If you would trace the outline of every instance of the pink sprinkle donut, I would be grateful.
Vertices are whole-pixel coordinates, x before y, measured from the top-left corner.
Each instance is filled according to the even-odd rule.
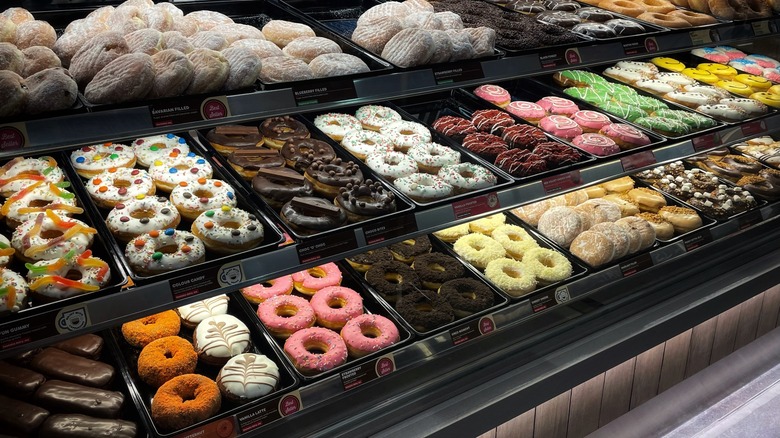
[[[557,137],[568,140],[571,140],[582,133],[582,129],[578,124],[568,117],[561,115],[552,115],[542,119],[539,124],[539,127],[543,130]]]
[[[298,371],[306,375],[317,374],[334,368],[346,362],[347,358],[347,350],[344,340],[335,332],[325,328],[314,327],[297,331],[285,341],[284,350]]]
[[[272,335],[272,336],[284,339],[299,331],[313,326],[315,322],[316,318],[314,311],[309,303],[306,299],[300,297],[289,295],[280,295],[267,299],[258,306],[257,315],[261,321]]]
[[[568,99],[554,96],[548,96],[537,101],[537,104],[550,114],[557,115],[563,115],[570,116],[579,111],[579,107],[572,101]]]
[[[269,280],[241,289],[243,296],[249,301],[254,304],[259,304],[275,296],[288,295],[292,292],[293,286],[293,281],[291,275],[287,275],[279,278]]]
[[[573,114],[572,118],[583,130],[583,132],[598,132],[603,127],[611,123],[610,119],[604,114],[596,111],[588,110],[580,110]]]
[[[319,290],[311,297],[310,304],[315,313],[318,325],[335,330],[340,330],[350,319],[363,314],[363,303],[362,298],[359,293],[349,288],[338,286],[330,286]]]
[[[513,101],[506,108],[508,112],[531,123],[536,124],[541,119],[547,115],[546,111],[539,105],[535,103],[526,101]]]
[[[318,266],[292,274],[295,289],[300,292],[306,295],[312,295],[319,290],[329,286],[336,286],[340,285],[342,277],[341,271],[335,263],[329,263]]]
[[[496,85],[487,84],[478,87],[474,91],[475,95],[480,98],[503,108],[509,104],[511,98],[509,92],[505,89]]]
[[[394,323],[390,320],[380,315],[372,314],[363,314],[347,322],[341,331],[341,335],[347,347],[350,356],[358,358],[387,347],[399,341],[400,337],[398,330]]]

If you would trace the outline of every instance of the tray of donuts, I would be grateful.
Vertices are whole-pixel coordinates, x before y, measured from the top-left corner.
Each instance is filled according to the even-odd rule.
[[[610,115],[642,129],[670,139],[677,140],[696,134],[701,134],[723,126],[723,123],[705,114],[698,113],[693,109],[671,101],[666,101],[648,92],[616,81],[612,81],[592,70],[564,70],[548,76],[535,77],[532,81],[523,81],[523,87],[537,89],[543,93],[562,93],[564,97],[575,101],[579,106],[592,108]]]
[[[780,170],[771,167],[753,157],[740,153],[737,148],[742,145],[738,144],[727,148],[721,148],[707,152],[703,154],[691,157],[685,160],[687,164],[709,172],[720,178],[743,188],[756,197],[771,202],[780,200]]]
[[[455,92],[458,99],[476,109],[500,108],[516,120],[534,125],[557,140],[598,157],[615,157],[658,146],[667,140],[648,129],[632,124],[586,105],[581,106],[559,93],[551,93],[531,87],[521,95],[525,100],[517,99],[500,85],[487,84],[470,91],[461,88]],[[518,90],[520,86],[506,83],[507,87]]]
[[[776,140],[772,136],[765,135],[753,138],[731,145],[730,149],[747,157],[756,159],[763,164],[775,170],[780,170],[780,141]]]
[[[729,66],[740,72],[762,77],[770,81],[775,84],[780,84],[780,61],[770,56],[754,53],[749,53],[731,46],[716,46],[693,49],[689,52],[693,57],[703,59],[700,62],[716,63]],[[780,87],[769,87],[767,91],[773,94],[780,94]]]
[[[695,59],[691,54],[681,53],[670,57],[657,57],[642,61],[623,61],[599,71],[604,75],[661,98],[687,107],[697,112],[727,123],[739,123],[752,120],[773,113],[778,109],[767,104],[777,99],[767,91],[773,83],[762,77],[738,72],[732,67]]]
[[[445,245],[437,239],[423,235],[405,241],[347,258],[344,268],[350,271],[359,281],[364,290],[369,292],[396,318],[404,323],[409,330],[420,337],[426,337],[491,312],[509,302],[508,295],[485,282],[449,252]]]
[[[413,333],[394,315],[379,303],[378,299],[367,291],[344,262],[335,263],[331,262],[289,275],[264,282],[241,289],[242,303],[248,314],[252,314],[254,323],[265,329],[303,382],[307,382],[331,376],[346,368],[360,364],[387,353],[408,342]]]
[[[508,174],[516,181],[539,177],[571,168],[591,163],[596,159],[593,155],[561,142],[538,128],[524,122],[519,122],[509,114],[497,109],[475,110],[463,102],[451,98],[404,107],[409,112],[416,115],[417,119],[432,127],[433,131],[441,135],[446,143],[454,147],[460,147],[474,155],[480,160],[499,169]]]
[[[0,363],[0,402],[4,408],[0,412],[0,428],[5,436],[22,437],[67,437],[71,436],[135,438],[147,437],[142,422],[131,398],[130,392],[121,375],[121,365],[104,338],[106,333],[82,335],[33,350],[5,358]]]
[[[209,145],[220,153],[212,153],[212,159],[224,169],[249,197],[266,206],[271,215],[297,239],[304,239],[322,235],[331,231],[357,227],[362,224],[407,213],[414,208],[413,204],[391,186],[376,178],[370,168],[358,160],[354,160],[340,148],[332,146],[329,139],[301,115],[272,117],[259,123],[262,141],[253,139],[239,150],[228,151],[224,149],[226,138],[216,135],[220,128],[200,132],[200,146]],[[229,128],[257,132],[254,126],[233,126]]]
[[[151,435],[162,437],[174,436],[210,423],[206,428],[208,436],[223,436],[225,428],[233,428],[233,420],[218,421],[250,406],[263,403],[282,393],[298,386],[299,380],[287,364],[278,348],[257,324],[254,318],[241,303],[242,299],[235,294],[217,296],[128,322],[109,330],[114,351],[124,371],[123,376]]]
[[[605,268],[647,252],[662,244],[679,239],[691,232],[716,223],[712,219],[660,192],[636,183],[630,176],[617,179],[549,199],[526,205],[512,211],[514,215],[594,270]]]
[[[127,276],[118,258],[109,250],[110,244],[96,216],[89,214],[89,202],[75,185],[77,178],[70,170],[64,154],[20,156],[3,162],[0,168],[0,194],[2,198],[0,232],[0,319],[13,319],[116,292],[127,283]]]
[[[768,203],[762,197],[758,198],[743,186],[722,178],[712,171],[718,171],[720,175],[724,175],[737,167],[747,167],[747,164],[728,164],[740,162],[722,156],[719,160],[700,156],[689,162],[677,161],[638,173],[634,175],[639,181],[688,207],[692,207],[706,216],[721,221],[727,221],[735,217],[764,206]],[[726,163],[722,162],[725,158]]]
[[[375,0],[347,0],[325,3],[308,0],[288,0],[280,3],[305,16],[312,22],[319,23],[365,50],[401,69],[411,69],[454,61],[474,59],[482,60],[497,59],[504,55],[503,51],[496,48],[496,32],[485,27],[467,26],[458,14],[450,12],[442,13],[426,0],[408,0],[404,2]]]
[[[529,294],[546,291],[586,275],[589,270],[569,254],[558,249],[556,245],[524,224],[516,217],[510,214],[500,213],[474,221],[438,231],[433,234],[446,248],[449,254],[457,258],[483,280],[515,300],[528,298]]]
[[[729,21],[714,16],[707,10],[698,12],[689,7],[687,0],[678,0],[673,2],[666,0],[640,0],[634,1],[612,0],[608,1],[592,0],[577,0],[581,3],[599,7],[634,19],[643,23],[647,23],[664,28],[671,29],[709,28]]]
[[[337,149],[344,149],[357,161],[365,164],[377,177],[410,199],[418,206],[428,206],[439,205],[483,193],[511,183],[511,178],[490,164],[482,164],[481,160],[458,146],[451,144],[442,136],[400,108],[386,101],[375,105],[341,108],[339,113],[311,114],[304,115],[318,131],[322,132]]]
[[[188,135],[163,134],[142,138],[121,140],[117,142],[85,146],[67,153],[70,165],[78,176],[74,178],[74,185],[87,200],[85,206],[93,216],[102,219],[99,226],[108,233],[108,241],[135,283],[140,284],[159,281],[181,273],[195,265],[203,268],[272,250],[284,239],[282,233],[262,212],[262,208],[240,192],[225,171],[196,148],[197,143]]]

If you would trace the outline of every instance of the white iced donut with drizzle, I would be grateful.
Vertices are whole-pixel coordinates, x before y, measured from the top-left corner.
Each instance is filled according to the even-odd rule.
[[[6,268],[0,268],[0,314],[7,312],[17,312],[26,306],[26,300],[29,289],[27,284],[22,276]]]
[[[206,318],[196,327],[193,337],[195,349],[200,359],[207,363],[214,364],[223,364],[232,357],[247,352],[251,347],[251,341],[249,329],[243,322],[234,316],[226,314]]]
[[[44,213],[39,213],[36,218],[26,221],[14,230],[11,241],[18,257],[26,262],[44,260],[49,260],[62,257],[70,251],[82,253],[90,247],[97,231],[80,220],[68,218],[63,220],[52,210],[48,210]]]
[[[363,129],[361,122],[355,117],[349,114],[331,113],[315,116],[314,125],[324,133],[336,141],[341,141],[346,134],[352,131]]]
[[[125,255],[131,268],[139,274],[147,276],[167,272],[200,263],[205,260],[205,248],[202,242],[189,232],[176,230],[172,228],[164,230],[155,230],[137,237],[128,243],[125,250]]]
[[[221,208],[207,211],[201,214],[192,224],[192,233],[201,240],[209,250],[222,254],[234,253],[253,248],[262,242],[264,235],[263,225],[255,216],[243,210],[223,205]]]
[[[401,121],[386,125],[381,128],[380,132],[391,140],[395,146],[395,149],[404,152],[414,145],[421,143],[430,143],[432,139],[431,134],[427,127],[418,123],[407,121]]]
[[[112,208],[117,204],[137,197],[140,195],[153,195],[155,192],[155,185],[150,175],[145,171],[140,169],[124,168],[112,168],[86,181],[85,187],[90,196],[99,207],[108,208]]]
[[[379,131],[384,126],[396,122],[401,121],[402,117],[394,110],[385,106],[373,105],[368,105],[360,107],[356,111],[355,116],[361,123],[364,129],[375,131]]]
[[[78,174],[85,178],[91,177],[111,168],[118,167],[134,167],[136,160],[135,155],[131,147],[121,144],[105,143],[105,144],[86,146],[71,152],[70,159],[72,165]]]
[[[208,317],[227,314],[229,298],[226,294],[217,296],[176,308],[177,312],[181,318],[184,325],[189,328],[193,329],[201,322]]]
[[[365,160],[366,156],[375,152],[389,152],[394,150],[394,146],[391,140],[378,132],[367,130],[356,130],[347,133],[341,141],[341,145],[360,160]]]
[[[74,250],[69,252],[63,257],[58,259],[25,264],[28,271],[27,277],[31,293],[37,294],[47,300],[57,300],[100,290],[106,284],[110,281],[111,275],[109,265],[101,259],[93,256],[90,249],[77,256]],[[75,275],[79,280],[68,278]]]
[[[106,224],[113,235],[121,242],[127,242],[137,236],[156,230],[164,230],[170,228],[174,228],[180,223],[181,217],[175,206],[164,197],[148,197],[141,195],[140,199],[132,199],[115,205],[106,218]]]
[[[169,192],[177,185],[182,182],[187,182],[196,181],[201,178],[211,178],[213,173],[212,166],[202,157],[191,152],[187,154],[182,154],[172,153],[163,160],[155,160],[149,168],[149,173],[156,185],[158,189]]]
[[[202,178],[192,181],[182,182],[173,189],[170,196],[171,201],[182,215],[184,217],[190,220],[194,220],[201,214],[206,211],[220,208],[224,205],[234,207],[237,205],[237,201],[234,188],[227,183],[221,180]]]
[[[64,180],[64,172],[59,168],[55,159],[49,156],[43,156],[36,158],[29,158],[17,157],[0,167],[0,195],[7,197],[38,181],[44,181],[48,183],[58,183]]]
[[[190,149],[185,139],[170,133],[161,135],[139,138],[132,143],[133,150],[136,156],[138,165],[148,168],[155,160],[163,159],[168,156],[171,152],[177,151],[181,154],[185,155],[189,153]]]
[[[84,211],[77,204],[74,194],[62,189],[57,185],[43,181],[39,181],[17,192],[7,199],[0,209],[0,215],[4,216],[9,227],[14,228],[26,221],[36,218],[38,214],[43,213],[47,210],[53,210],[60,216],[70,216],[74,214],[80,214]],[[58,184],[68,184],[63,182]]]
[[[216,379],[217,384],[225,397],[234,401],[241,401],[255,399],[273,392],[278,386],[280,377],[278,367],[274,362],[264,355],[249,353],[244,353],[231,358],[220,371]]]

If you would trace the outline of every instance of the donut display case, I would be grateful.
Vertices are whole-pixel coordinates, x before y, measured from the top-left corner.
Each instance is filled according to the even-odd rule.
[[[98,434],[111,427],[120,437],[173,436],[477,436],[571,389],[780,282],[778,146],[780,114],[774,109],[742,121],[718,121],[661,99],[654,76],[638,85],[634,72],[652,62],[661,72],[675,62],[760,76],[775,85],[779,16],[753,12],[727,20],[682,12],[664,0],[623,0],[574,8],[595,20],[612,3],[645,31],[603,39],[536,20],[574,6],[563,0],[497,2],[449,0],[359,1],[85,0],[74,3],[11,0],[0,11],[0,138],[0,213],[0,260],[14,247],[13,203],[47,186],[46,199],[22,206],[63,227],[62,237],[32,225],[56,243],[79,243],[79,232],[95,230],[90,251],[72,250],[46,267],[15,258],[1,273],[16,271],[28,284],[50,282],[25,277],[72,262],[112,273],[109,283],[50,303],[26,292],[27,308],[0,314],[0,398],[7,412],[0,414],[0,431],[10,436],[59,436],[68,426]],[[304,354],[323,362],[343,328],[297,343],[289,355],[258,316],[258,293],[288,289],[280,279],[308,271],[317,285],[308,292],[328,292],[317,268],[335,264],[343,273],[343,285],[361,295],[363,316],[350,319],[371,347],[321,371],[298,371],[292,364]],[[592,122],[625,125],[606,154],[590,154],[534,126],[542,120],[519,120],[509,107],[514,99],[534,103],[545,97],[573,100]],[[408,193],[366,163],[374,148],[385,158],[422,154],[409,187],[424,188],[440,163],[459,155],[464,181],[485,168],[497,183],[434,200]],[[74,391],[64,382],[94,341],[93,332],[109,342],[97,360],[114,368],[114,380],[101,390],[108,416],[47,401],[45,393]],[[313,202],[299,199],[291,209],[319,219],[391,194],[396,208],[308,232],[289,225],[272,187],[315,182],[330,191]],[[241,209],[263,227],[263,240],[196,250],[194,226],[205,237],[221,217]],[[125,251],[186,234],[181,253],[206,255],[183,267],[167,266],[153,271],[131,267]],[[666,104],[646,117],[678,118],[694,127],[679,135],[652,124],[638,125],[632,114],[597,108],[582,76],[599,81],[606,106]],[[214,330],[248,332],[252,347],[206,347],[191,316],[223,310],[232,317],[214,320]],[[80,96],[66,109],[30,114],[22,110],[54,84],[76,82]],[[538,243],[542,268],[517,254],[490,267],[477,257],[494,237],[513,249]],[[502,166],[484,144],[463,141],[471,128],[484,139],[542,142],[547,148],[507,146]],[[263,381],[250,401],[235,393],[250,378],[253,364],[280,371],[275,384]],[[14,162],[53,156],[69,185],[44,183],[55,171],[47,159],[37,172],[8,173]],[[413,137],[421,125],[430,135],[406,145],[383,144],[381,121],[402,118],[395,135]],[[363,63],[357,70],[328,70],[338,76],[311,78],[300,71],[331,67],[313,61],[340,57]],[[107,68],[112,60],[79,58],[102,45],[117,45],[129,68]],[[21,302],[17,279],[1,275],[0,310]],[[13,76],[29,63],[50,66],[43,85]],[[220,202],[197,214],[182,207],[178,225],[168,221],[175,191],[178,204]],[[676,171],[715,183],[686,198]],[[150,74],[144,47],[159,53],[182,50]],[[370,183],[333,186],[320,182],[358,171]],[[143,353],[147,330],[180,327]],[[155,223],[145,239],[124,233],[123,223]],[[398,329],[398,338],[376,350],[373,340],[384,337],[387,319]],[[187,411],[174,399],[196,388],[205,392]],[[566,259],[572,274],[565,278],[539,279]],[[338,295],[319,310],[337,314],[350,304]],[[84,273],[70,270],[59,275],[61,284],[85,283]],[[275,53],[283,79],[262,76]],[[50,37],[49,26],[56,38],[29,51],[29,36]],[[162,243],[146,255],[163,260],[174,248]],[[196,71],[202,81],[194,88],[174,82]],[[134,218],[128,206],[147,202],[153,207]],[[166,177],[181,174],[197,176],[184,186]],[[227,221],[223,231],[258,231]],[[277,43],[276,30],[302,39]],[[237,386],[230,376],[241,366],[247,373]],[[714,201],[745,208],[725,214]],[[225,86],[237,64],[243,80]],[[29,178],[32,182],[5,193],[3,187]],[[569,219],[580,224],[577,235],[566,228]],[[305,171],[331,149],[333,157]],[[503,228],[495,236],[491,226],[500,216]],[[18,417],[33,413],[35,420],[21,425]],[[119,393],[125,399],[117,416],[114,409]],[[201,47],[193,61],[183,52]],[[287,307],[275,315],[290,320]],[[523,283],[533,275],[535,288]]]

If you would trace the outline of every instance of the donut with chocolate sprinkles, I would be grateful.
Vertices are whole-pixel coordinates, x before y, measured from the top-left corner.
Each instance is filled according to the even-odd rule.
[[[432,248],[430,240],[425,234],[412,239],[408,239],[401,242],[390,245],[390,250],[396,260],[409,264],[413,262],[416,256],[422,255],[430,252]]]
[[[414,329],[420,332],[424,332],[429,331],[447,324],[453,321],[454,317],[454,312],[451,306],[443,296],[431,291],[421,291],[417,290],[400,298],[395,307],[401,317],[405,319]]]
[[[376,263],[367,270],[365,274],[365,279],[384,299],[390,303],[394,303],[401,297],[409,294],[420,289],[421,285],[419,278],[412,268],[401,262],[393,260],[385,262],[385,261]]]
[[[441,253],[428,253],[415,257],[412,267],[419,277],[424,287],[431,290],[438,290],[444,283],[464,276],[465,269],[462,264],[452,257]]]
[[[483,283],[471,278],[458,278],[445,282],[439,289],[439,293],[452,307],[456,316],[461,317],[465,317],[489,308],[494,304],[494,294],[490,288]]]

